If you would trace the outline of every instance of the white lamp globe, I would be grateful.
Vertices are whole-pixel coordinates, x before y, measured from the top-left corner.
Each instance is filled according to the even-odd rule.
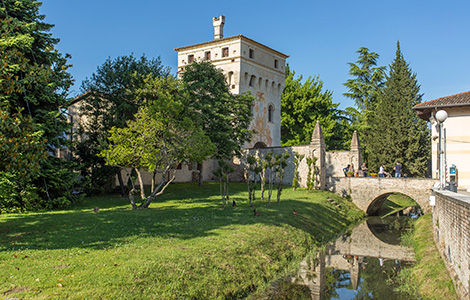
[[[444,110],[439,110],[438,112],[437,110],[435,117],[438,121],[442,123],[443,122],[447,119],[448,115],[446,111]]]

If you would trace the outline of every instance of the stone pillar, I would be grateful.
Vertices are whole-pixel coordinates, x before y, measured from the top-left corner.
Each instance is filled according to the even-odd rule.
[[[312,157],[316,157],[317,159],[315,166],[315,188],[323,190],[326,188],[326,163],[325,159],[326,153],[326,146],[321,128],[319,121],[317,121],[314,130],[309,148],[309,154]]]
[[[350,272],[350,278],[352,285],[354,291],[357,291],[359,283],[360,283],[360,265],[355,256],[350,264],[349,270]]]
[[[225,21],[225,16],[222,15],[218,17],[220,18],[214,17],[213,17],[214,35],[214,40],[222,39],[223,37],[223,29]]]
[[[325,289],[325,279],[326,281],[325,272],[325,252],[321,252],[315,253],[313,257],[311,256],[306,257],[301,263],[298,275],[298,280],[294,280],[295,283],[306,286],[310,289],[311,299],[319,300],[321,299]]]
[[[362,163],[362,156],[360,146],[360,142],[358,136],[357,131],[354,131],[351,142],[350,151],[350,164],[354,164],[355,171],[357,172]]]

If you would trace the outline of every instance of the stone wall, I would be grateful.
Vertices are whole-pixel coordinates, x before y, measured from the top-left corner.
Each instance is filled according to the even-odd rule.
[[[339,177],[344,176],[343,168],[347,167],[348,164],[353,164],[356,171],[358,170],[357,161],[355,164],[355,159],[350,151],[337,151],[333,152],[326,152],[326,177]]]
[[[451,276],[457,286],[457,291],[462,299],[470,299],[469,291],[470,277],[470,197],[468,196],[447,191],[434,191],[435,201],[435,205],[433,208],[433,229],[435,242],[451,274]]]
[[[301,145],[303,146],[280,147],[274,147],[258,149],[250,149],[246,150],[246,153],[258,157],[265,157],[267,153],[281,154],[287,152],[291,155],[288,160],[288,165],[285,170],[285,175],[282,183],[286,185],[291,185],[293,180],[295,168],[294,159],[294,153],[305,154],[305,158],[300,162],[298,170],[299,174],[299,183],[301,187],[306,187],[306,184],[308,172],[308,166],[306,161],[306,157],[311,156],[317,156],[313,153],[314,149],[309,145]],[[337,176],[345,176],[342,169],[351,163],[350,151],[338,151],[336,152],[326,152],[325,158],[326,170],[326,177]],[[318,162],[316,165],[316,177],[319,177]],[[237,169],[243,171],[244,169],[244,165]],[[238,164],[245,164],[237,160]],[[233,176],[233,178],[240,178],[240,176]],[[317,178],[318,182],[321,179]]]
[[[285,175],[283,179],[283,184],[287,185],[291,185],[294,177],[295,168],[294,159],[294,153],[302,154],[306,156],[300,163],[298,168],[299,178],[299,183],[301,187],[306,187],[308,172],[307,157],[316,157],[317,159],[315,166],[315,175],[314,179],[316,188],[321,189],[325,189],[327,182],[327,177],[336,176],[344,176],[343,169],[349,164],[354,164],[355,168],[360,165],[361,161],[360,146],[357,134],[355,131],[351,141],[351,147],[350,151],[346,151],[326,152],[326,147],[320,124],[318,121],[315,126],[310,145],[282,147],[273,147],[257,149],[246,149],[244,155],[253,155],[257,157],[265,157],[267,153],[281,154],[287,152],[291,155],[288,160],[288,165],[285,170]],[[238,173],[243,172],[246,168],[246,163],[243,159],[239,161],[235,159],[234,164]],[[231,178],[243,179],[244,177],[239,174],[234,174]]]
[[[199,172],[196,167],[196,163],[191,167],[186,164],[182,163],[180,169],[177,169],[171,172],[171,176],[175,175],[174,183],[179,183],[186,182],[197,181]],[[203,162],[203,172],[205,181],[210,181],[215,180],[213,173],[217,166],[217,162],[214,160],[208,160]],[[144,171],[141,172],[143,182],[145,186],[150,186],[151,184],[153,173]],[[131,168],[122,168],[121,173],[124,184],[127,184],[130,175],[132,170]],[[157,174],[155,177],[156,182],[160,182],[161,178],[161,174]],[[116,175],[115,182],[115,186],[119,186],[119,182]],[[137,180],[134,184],[138,185]]]

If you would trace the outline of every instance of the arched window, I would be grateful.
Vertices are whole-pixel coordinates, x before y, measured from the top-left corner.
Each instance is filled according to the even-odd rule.
[[[249,86],[252,87],[253,87],[255,83],[256,77],[255,75],[252,75],[250,79]]]
[[[233,76],[234,72],[233,71],[229,71],[231,72],[228,72],[228,79],[227,77],[228,83],[231,88],[235,88],[231,86],[233,85]]]
[[[266,144],[262,142],[258,142],[252,147],[255,149],[257,149],[266,148]]]
[[[268,106],[268,122],[273,122],[274,118],[273,113],[274,115],[274,106],[271,102]]]

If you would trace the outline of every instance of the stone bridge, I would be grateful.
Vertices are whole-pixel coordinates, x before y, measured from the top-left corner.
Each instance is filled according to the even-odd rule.
[[[433,179],[413,178],[394,178],[350,177],[328,177],[326,181],[326,189],[332,192],[339,194],[343,197],[350,196],[352,200],[358,207],[369,215],[376,215],[378,210],[389,195],[396,193],[400,193],[410,197],[419,204],[424,213],[432,212],[429,203],[429,198],[432,194],[432,188],[437,181]]]

